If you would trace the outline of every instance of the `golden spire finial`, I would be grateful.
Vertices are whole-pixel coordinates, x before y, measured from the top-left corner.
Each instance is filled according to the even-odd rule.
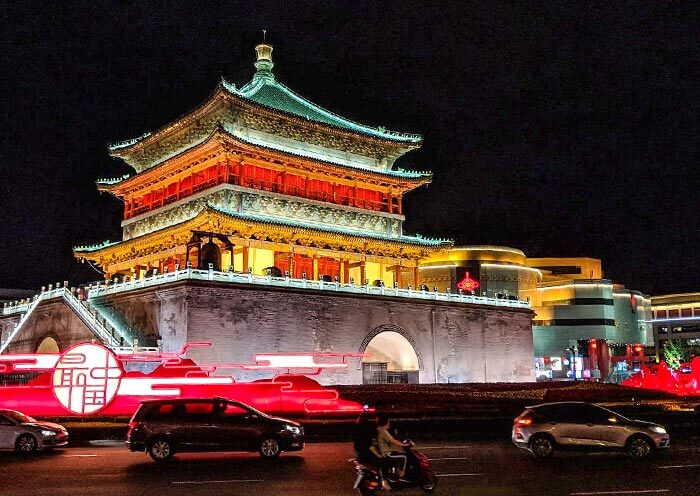
[[[262,29],[263,37],[263,41],[255,47],[257,57],[256,58],[255,66],[257,70],[255,74],[263,75],[269,78],[275,78],[272,74],[272,69],[274,65],[272,61],[272,53],[273,47],[266,42],[266,29]]]

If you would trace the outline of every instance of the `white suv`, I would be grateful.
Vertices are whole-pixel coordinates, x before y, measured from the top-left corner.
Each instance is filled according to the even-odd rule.
[[[626,451],[631,457],[640,459],[652,455],[656,450],[670,448],[670,437],[663,426],[643,421],[631,420],[603,407],[582,402],[558,402],[529,407],[513,421],[512,440],[516,446],[528,450],[538,458],[548,458],[558,449],[603,450],[609,449]]]

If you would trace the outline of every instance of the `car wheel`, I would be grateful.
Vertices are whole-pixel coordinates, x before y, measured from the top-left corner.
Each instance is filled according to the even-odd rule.
[[[535,436],[530,442],[529,446],[530,450],[534,456],[541,459],[548,458],[552,456],[554,452],[554,443],[552,439],[547,436]]]
[[[627,452],[629,456],[635,459],[642,459],[646,458],[650,456],[654,453],[654,448],[652,442],[648,439],[642,436],[635,436],[630,439],[627,443]]]
[[[371,488],[362,484],[358,487],[358,492],[363,496],[373,496],[377,494],[381,485],[377,487],[373,487]]]
[[[18,453],[23,454],[32,454],[37,450],[38,446],[36,438],[30,434],[24,434],[19,436],[15,444],[15,449]]]
[[[429,493],[433,493],[437,484],[437,478],[432,470],[428,470],[426,474],[425,478],[422,484],[421,483],[421,488],[424,492]]]
[[[156,462],[163,462],[168,460],[172,457],[174,453],[174,449],[171,442],[168,440],[163,438],[159,438],[151,442],[148,447],[147,451],[151,458]]]
[[[271,437],[267,438],[263,438],[261,442],[259,447],[259,451],[260,455],[264,458],[275,458],[279,456],[281,451],[279,443],[277,439]]]

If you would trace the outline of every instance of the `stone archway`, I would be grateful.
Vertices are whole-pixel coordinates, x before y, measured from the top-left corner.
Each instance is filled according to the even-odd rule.
[[[57,340],[54,336],[45,336],[40,340],[35,348],[35,353],[60,353],[60,348],[59,344]]]
[[[423,369],[423,361],[411,336],[407,334],[405,330],[395,325],[388,325],[376,328],[368,334],[361,344],[360,353],[372,355],[362,359],[361,363],[362,369],[363,383],[367,384],[386,383],[419,383],[419,371]]]

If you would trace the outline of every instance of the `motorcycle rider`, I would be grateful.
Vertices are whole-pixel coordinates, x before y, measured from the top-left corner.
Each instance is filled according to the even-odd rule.
[[[388,462],[383,466],[396,467],[398,471],[398,478],[401,479],[404,477],[406,471],[407,459],[404,449],[410,447],[411,443],[403,443],[395,439],[389,431],[390,423],[388,416],[380,414],[377,418],[377,448],[381,457]]]
[[[357,461],[366,465],[378,467],[379,476],[383,490],[390,491],[390,487],[388,483],[384,478],[383,472],[384,460],[380,457],[377,448],[377,427],[376,418],[366,411],[361,413],[357,420],[352,437],[354,447]]]
[[[361,462],[376,466],[380,465],[377,455],[371,449],[377,437],[376,419],[367,412],[362,412],[358,418],[353,433],[352,438],[357,460]]]

